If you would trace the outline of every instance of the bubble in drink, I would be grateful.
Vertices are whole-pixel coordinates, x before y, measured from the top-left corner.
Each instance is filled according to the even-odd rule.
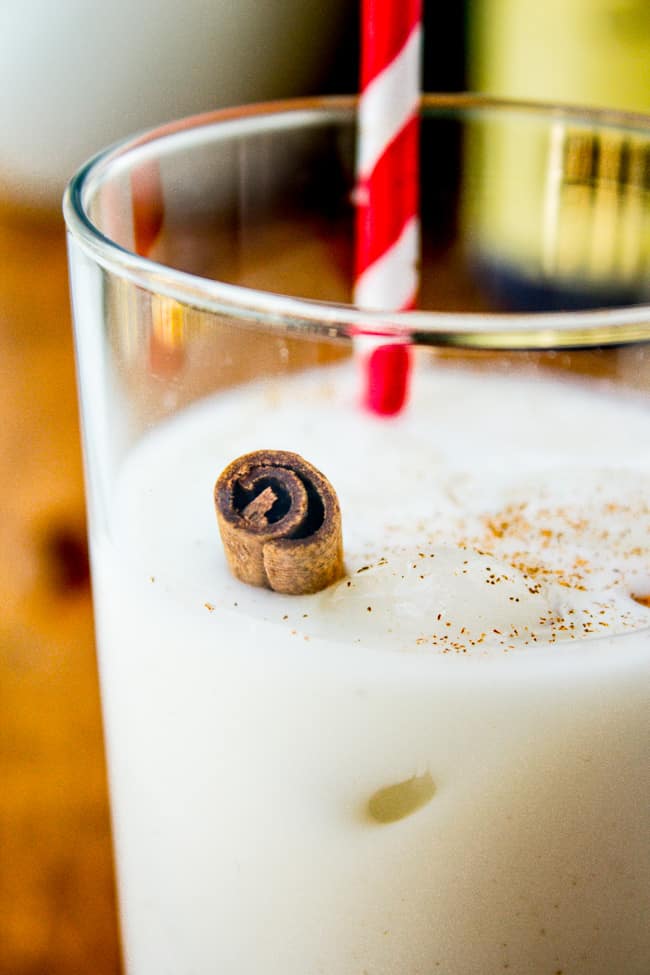
[[[427,772],[421,775],[415,775],[405,781],[381,788],[374,793],[368,801],[367,809],[370,817],[378,823],[392,823],[400,820],[412,814],[428,803],[433,797],[435,793],[435,785],[430,773]]]

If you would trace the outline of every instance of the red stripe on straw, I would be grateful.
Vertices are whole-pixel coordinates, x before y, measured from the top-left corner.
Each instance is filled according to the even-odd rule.
[[[362,91],[392,61],[402,48],[414,27],[420,23],[422,18],[422,0],[361,0],[361,25],[363,38],[361,58],[361,87]]]
[[[356,271],[357,277],[387,251],[399,237],[408,219],[417,214],[419,207],[418,163],[419,119],[413,116],[392,141],[378,161],[370,176],[359,184],[360,192],[356,215]]]
[[[367,368],[367,385],[365,399],[365,404],[372,412],[386,416],[394,415],[400,412],[407,398],[410,372],[410,354],[408,345],[401,343],[378,346],[370,355]]]

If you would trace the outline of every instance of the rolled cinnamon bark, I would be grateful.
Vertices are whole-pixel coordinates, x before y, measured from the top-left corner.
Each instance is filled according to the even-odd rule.
[[[227,466],[215,484],[214,495],[217,518],[225,553],[232,573],[243,582],[287,594],[305,594],[319,592],[344,575],[340,508],[335,491],[323,474],[297,454],[284,451],[261,450],[240,457]]]

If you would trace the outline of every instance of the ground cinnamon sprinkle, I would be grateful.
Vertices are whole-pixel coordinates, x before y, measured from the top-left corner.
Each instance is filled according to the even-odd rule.
[[[634,597],[640,612],[626,612],[625,601],[631,596],[633,572],[650,580],[650,553],[640,544],[639,521],[642,507],[626,506],[605,499],[588,505],[589,517],[585,516],[579,500],[558,504],[515,501],[475,515],[451,516],[432,532],[430,523],[423,522],[422,540],[407,553],[399,545],[400,526],[396,524],[394,546],[380,556],[366,543],[341,584],[343,592],[363,618],[355,643],[393,632],[382,601],[386,580],[394,579],[400,597],[417,584],[417,600],[431,592],[431,604],[420,602],[427,616],[408,637],[413,647],[434,648],[441,653],[488,653],[492,647],[505,653],[536,644],[557,644],[591,636],[605,636],[644,625],[643,610],[650,610],[650,594],[640,586]],[[465,613],[457,599],[467,585],[467,600],[478,599],[480,613]],[[294,618],[312,621],[318,615],[301,611]],[[459,577],[459,584],[448,588],[447,573]],[[645,514],[650,530],[650,506]],[[628,531],[628,522],[635,524],[635,531]],[[374,574],[387,566],[387,573]],[[479,618],[484,629],[478,632]],[[401,623],[393,631],[399,635]]]

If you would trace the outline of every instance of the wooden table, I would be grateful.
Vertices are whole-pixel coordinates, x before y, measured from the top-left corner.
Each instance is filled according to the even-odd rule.
[[[59,214],[37,217],[0,205],[0,457],[3,498],[0,508],[0,568],[0,975],[115,975],[120,969],[113,882],[108,811],[87,565],[82,482],[63,223]]]

